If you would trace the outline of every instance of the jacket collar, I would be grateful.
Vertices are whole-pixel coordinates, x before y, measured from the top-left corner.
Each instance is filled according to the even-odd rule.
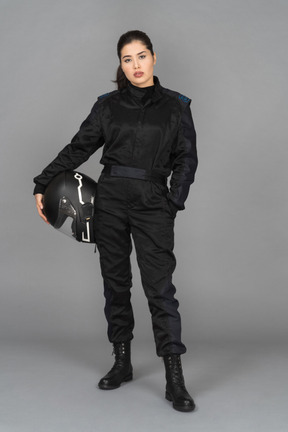
[[[160,82],[157,76],[154,75],[153,78],[155,88],[151,98],[153,103],[154,102],[157,101],[162,95],[162,87],[160,84]],[[133,96],[139,97],[143,95],[143,90],[139,89],[138,90],[136,86],[132,86],[131,83],[129,83],[126,89],[127,89],[128,93],[132,95]]]
[[[163,93],[163,88],[160,84],[160,82],[157,76],[154,76],[154,82],[155,88],[154,93],[152,97],[152,100],[153,102],[161,98]]]

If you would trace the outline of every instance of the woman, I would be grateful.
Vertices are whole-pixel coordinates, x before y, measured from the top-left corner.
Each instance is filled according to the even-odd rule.
[[[180,411],[191,411],[196,407],[185,387],[180,355],[187,351],[181,339],[181,322],[172,277],[176,262],[173,252],[174,240],[174,219],[178,210],[182,210],[197,167],[196,136],[190,109],[190,99],[176,92],[162,87],[157,77],[152,74],[157,60],[150,39],[145,33],[136,30],[123,34],[118,41],[117,50],[120,63],[117,74],[118,89],[99,97],[90,114],[82,124],[79,131],[48,167],[34,180],[36,184],[34,191],[38,213],[47,222],[43,209],[42,199],[46,186],[55,175],[62,171],[76,168],[85,161],[100,147],[104,145],[101,163],[105,166],[98,182],[95,221],[95,236],[100,255],[101,270],[104,281],[105,313],[108,324],[108,339],[114,345],[115,361],[113,367],[99,382],[99,388],[104,390],[117,388],[123,383],[132,379],[132,369],[130,353],[130,343],[133,337],[134,320],[130,297],[131,280],[130,255],[132,249],[131,236],[134,242],[143,286],[151,314],[157,355],[164,358],[166,373],[166,399],[173,402],[173,407]],[[172,173],[169,191],[166,184],[167,177]]]

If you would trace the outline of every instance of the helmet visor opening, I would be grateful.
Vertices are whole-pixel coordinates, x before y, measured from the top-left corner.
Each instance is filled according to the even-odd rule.
[[[65,226],[67,225],[66,220],[68,218],[72,218],[72,221],[77,219],[76,218],[76,211],[71,202],[67,197],[63,196],[59,201],[58,216],[54,224],[54,228],[58,229],[60,230],[65,222]],[[71,220],[70,223],[72,223]]]
[[[57,230],[66,235],[72,238],[77,238],[76,235],[77,235],[76,230],[76,219],[70,217],[66,215],[65,216],[65,220]]]

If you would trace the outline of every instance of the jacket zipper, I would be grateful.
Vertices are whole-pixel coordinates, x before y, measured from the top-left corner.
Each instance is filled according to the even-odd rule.
[[[145,112],[145,108],[143,106],[139,111],[137,122],[137,124],[134,141],[132,151],[132,161],[134,161],[135,150],[137,145],[137,141],[139,137],[140,133],[142,129],[143,124],[143,120]]]

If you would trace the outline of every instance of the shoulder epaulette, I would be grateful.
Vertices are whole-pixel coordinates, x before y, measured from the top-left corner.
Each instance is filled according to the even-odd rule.
[[[169,94],[175,98],[178,102],[184,108],[191,103],[191,99],[188,97],[173,90],[172,90],[165,88],[165,92]]]
[[[100,101],[105,99],[110,96],[118,92],[120,90],[116,90],[100,95],[99,97],[98,95],[98,100]]]
[[[178,96],[178,98],[186,104],[191,102],[191,99],[179,93]]]

